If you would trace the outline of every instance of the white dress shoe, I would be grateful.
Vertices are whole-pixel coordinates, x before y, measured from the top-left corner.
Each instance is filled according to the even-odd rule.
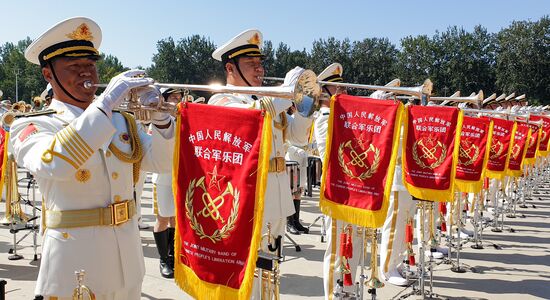
[[[439,252],[443,254],[445,256],[449,255],[448,254],[448,248],[439,246],[436,247],[437,252]]]
[[[474,234],[473,231],[463,228],[461,228],[461,232],[467,235],[469,236],[467,237],[473,237]]]
[[[389,283],[396,286],[406,286],[409,282],[401,275],[397,269],[391,269],[388,273],[382,274],[384,279]]]
[[[468,234],[461,232],[460,233],[460,238],[464,240],[468,238],[469,237]],[[454,238],[457,238],[457,234],[456,231],[453,235]]]
[[[150,228],[150,225],[147,224],[140,221],[139,223],[138,221],[138,227],[140,230],[144,230]]]
[[[426,256],[428,257],[432,256],[435,259],[442,259],[444,258],[444,254],[440,252],[436,251],[434,252],[430,252],[432,251],[429,250],[425,251]]]

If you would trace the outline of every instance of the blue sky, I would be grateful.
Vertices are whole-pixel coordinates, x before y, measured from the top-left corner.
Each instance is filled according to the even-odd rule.
[[[0,44],[21,40],[28,36],[34,38],[56,23],[66,18],[79,15],[93,18],[103,29],[103,41],[100,51],[117,56],[127,67],[149,66],[158,40],[171,36],[176,39],[195,34],[207,36],[218,46],[245,29],[256,28],[262,31],[265,39],[271,40],[276,45],[282,41],[294,49],[309,49],[313,41],[322,38],[334,37],[341,39],[359,40],[372,37],[386,37],[399,47],[399,40],[406,36],[424,34],[431,36],[438,30],[443,32],[448,26],[457,25],[469,31],[479,24],[495,33],[515,20],[537,20],[542,16],[550,14],[550,1],[546,0],[399,0],[373,1],[369,0],[335,1],[280,0],[276,1],[242,1],[238,0],[228,1],[166,1],[110,0],[83,1],[5,0],[0,2]]]

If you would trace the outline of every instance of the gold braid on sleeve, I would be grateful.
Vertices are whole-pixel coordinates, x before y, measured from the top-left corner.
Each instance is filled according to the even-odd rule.
[[[133,183],[135,184],[139,179],[139,174],[141,163],[143,156],[143,151],[141,143],[138,132],[136,123],[133,118],[129,113],[124,112],[120,112],[125,119],[127,126],[129,134],[131,149],[132,149],[130,154],[125,153],[118,148],[111,142],[109,146],[109,150],[121,161],[133,164]]]
[[[282,130],[283,134],[283,143],[286,142],[287,138],[287,133],[288,121],[287,116],[285,111],[284,111],[279,114],[281,118],[281,122],[274,121],[274,127],[278,129]]]

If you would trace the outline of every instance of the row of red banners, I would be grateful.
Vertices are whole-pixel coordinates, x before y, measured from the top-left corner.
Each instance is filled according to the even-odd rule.
[[[449,107],[404,106],[399,102],[363,98],[346,95],[339,95],[332,98],[319,208],[326,214],[334,218],[365,227],[381,227],[386,217],[395,168],[401,148],[402,179],[409,192],[417,198],[432,201],[452,201],[455,187],[464,192],[480,192],[484,177],[521,176],[522,164],[533,163],[537,155],[547,155],[550,135],[550,117],[530,117],[534,121],[543,120],[543,126],[494,118],[478,118],[463,116],[460,109]],[[177,215],[176,244],[176,282],[190,295],[197,298],[246,299],[250,297],[256,259],[261,239],[262,218],[271,143],[271,120],[268,113],[256,110],[210,106],[187,103],[180,105],[177,127],[173,183]],[[239,116],[239,127],[234,124],[235,115]]]

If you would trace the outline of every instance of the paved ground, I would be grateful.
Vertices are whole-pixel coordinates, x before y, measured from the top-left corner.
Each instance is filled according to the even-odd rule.
[[[469,242],[463,247],[461,262],[468,271],[462,275],[450,271],[451,266],[443,263],[437,266],[434,273],[434,292],[438,295],[437,299],[550,299],[550,195],[544,194],[540,199],[529,199],[527,204],[535,204],[536,208],[531,207],[519,211],[527,218],[505,219],[506,225],[512,226],[516,232],[493,233],[489,230],[485,230],[485,248],[481,250],[472,249]],[[322,276],[322,261],[325,245],[319,240],[320,223],[313,226],[312,234],[299,236],[295,239],[301,246],[302,252],[297,253],[290,244],[285,245],[284,252],[287,260],[281,266],[282,275],[281,286],[282,299],[323,299]],[[6,226],[0,226],[0,278],[7,280],[6,299],[33,299],[34,295],[33,291],[40,263],[33,260],[32,234],[25,238],[19,245],[18,253],[24,255],[23,259],[15,261],[8,260],[8,251],[12,246],[13,237]],[[162,278],[158,271],[158,260],[151,229],[141,231],[147,271],[142,290],[142,299],[191,299],[171,281]],[[318,197],[304,199],[302,219],[308,224],[318,216]],[[398,288],[388,284],[383,288],[378,290],[378,299],[396,299],[411,291],[411,288]],[[146,184],[142,208],[145,221],[151,225],[154,221],[154,217],[151,213],[151,184]],[[26,182],[22,181],[20,186],[22,194],[26,197]],[[30,215],[31,211],[27,205],[22,206]],[[502,248],[499,250],[492,246],[493,242]],[[0,210],[3,216],[4,206],[2,202]],[[18,240],[26,231],[24,231],[17,235]],[[370,275],[369,270],[364,271]]]

